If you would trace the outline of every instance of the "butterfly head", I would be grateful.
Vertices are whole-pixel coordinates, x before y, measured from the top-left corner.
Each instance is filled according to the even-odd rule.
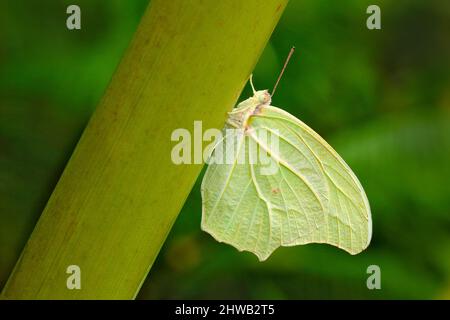
[[[261,104],[267,105],[271,103],[271,96],[268,91],[269,90],[259,90],[254,92],[254,97],[260,105]]]

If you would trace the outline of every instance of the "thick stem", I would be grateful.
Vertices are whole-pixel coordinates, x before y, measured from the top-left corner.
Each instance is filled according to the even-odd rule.
[[[130,46],[117,70],[107,91],[92,117],[2,293],[2,298],[27,299],[128,299],[134,298],[151,267],[201,169],[201,165],[175,165],[171,160],[171,133],[179,127],[192,131],[194,120],[203,120],[203,129],[223,126],[227,112],[233,107],[246,81],[285,7],[287,0],[238,0],[216,1],[152,0]],[[78,265],[81,270],[81,290],[69,290],[66,286],[69,265]]]

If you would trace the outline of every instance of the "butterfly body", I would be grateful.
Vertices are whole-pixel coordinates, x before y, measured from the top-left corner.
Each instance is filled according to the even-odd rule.
[[[250,117],[258,113],[260,109],[266,106],[269,106],[271,102],[271,97],[267,90],[261,90],[259,91],[255,91],[253,96],[249,98],[238,104],[236,108],[232,111],[228,113],[228,118],[226,123],[230,126],[239,129],[244,129],[248,128],[248,121]]]

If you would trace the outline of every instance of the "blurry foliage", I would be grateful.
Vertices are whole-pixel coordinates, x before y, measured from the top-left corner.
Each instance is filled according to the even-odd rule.
[[[450,179],[450,45],[448,39],[450,28],[450,3],[441,0],[423,1],[416,0],[379,1],[382,13],[382,30],[368,30],[365,26],[368,1],[349,0],[344,2],[292,0],[254,72],[257,89],[271,88],[291,45],[297,48],[272,103],[299,117],[329,141],[355,171],[367,192],[373,213],[374,231],[372,243],[368,250],[357,256],[351,256],[335,248],[318,244],[279,249],[266,263],[259,263],[255,257],[214,241],[210,236],[200,231],[201,201],[199,192],[201,176],[188,199],[138,298],[306,298],[450,298],[450,197],[448,183]],[[65,27],[67,1],[6,1],[0,3],[0,284],[4,284],[57,180],[89,116],[101,96],[143,13],[148,0],[122,1],[76,0],[82,9],[82,31],[68,31]],[[366,287],[366,267],[372,264],[380,265],[382,273],[382,291],[369,291]],[[248,86],[241,97],[251,95]]]

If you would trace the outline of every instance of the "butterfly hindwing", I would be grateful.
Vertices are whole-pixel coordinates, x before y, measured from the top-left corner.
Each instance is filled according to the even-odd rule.
[[[367,247],[371,238],[372,226],[370,209],[368,201],[364,191],[356,176],[344,161],[330,145],[308,126],[293,116],[281,109],[271,106],[263,107],[260,113],[252,117],[251,122],[252,127],[259,128],[277,128],[282,140],[286,140],[295,148],[301,150],[305,148],[310,149],[311,160],[318,164],[327,187],[326,197],[328,201],[323,213],[324,223],[311,234],[311,238],[300,239],[291,245],[302,244],[313,242],[331,244],[347,251],[352,254],[359,253]]]

